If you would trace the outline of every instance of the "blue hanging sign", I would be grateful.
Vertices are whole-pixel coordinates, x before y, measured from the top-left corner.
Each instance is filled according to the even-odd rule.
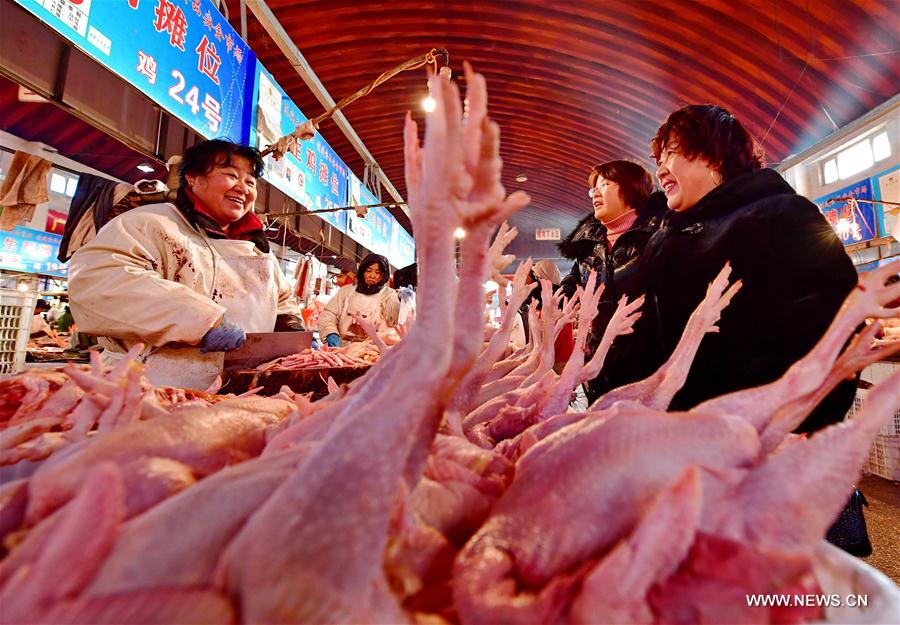
[[[837,235],[845,245],[866,241],[876,237],[877,232],[875,210],[874,205],[866,202],[848,202],[849,198],[868,200],[873,200],[873,191],[870,179],[866,179],[817,199],[815,203],[834,229]]]
[[[56,276],[61,277],[67,277],[68,265],[58,261],[57,257],[62,236],[55,234],[18,226],[10,232],[6,231],[0,232],[0,268],[10,270]]]
[[[366,217],[358,217],[354,211],[348,211],[348,224],[347,235],[374,253],[380,254],[390,259],[389,255],[392,230],[395,224],[393,216],[383,207],[373,207],[368,209]],[[349,205],[356,206],[369,206],[380,202],[376,197],[355,175],[351,175],[349,184],[350,190]]]
[[[413,236],[408,233],[399,223],[396,223],[393,234],[391,246],[391,261],[396,267],[401,268],[407,267],[416,261],[415,254],[415,242]]]
[[[351,210],[348,215],[348,235],[362,245],[374,252],[385,256],[395,268],[402,268],[414,262],[415,254],[414,240],[385,207],[375,206],[369,209],[365,218],[360,218]],[[350,194],[349,205],[364,206],[380,203],[375,195],[355,176],[351,174],[350,181]]]
[[[317,134],[311,141],[297,141],[284,157],[277,161],[271,156],[266,157],[266,180],[310,210],[318,210],[345,206],[347,192],[349,169],[321,136]],[[273,144],[281,137],[290,133],[307,118],[291,100],[270,74],[257,61],[255,83],[252,101],[257,104],[252,109],[251,144],[261,149]],[[347,216],[344,211],[316,215],[342,232],[347,232]]]
[[[206,138],[222,137],[240,143],[248,143],[255,55],[209,0],[15,0],[90,56],[124,79]]]

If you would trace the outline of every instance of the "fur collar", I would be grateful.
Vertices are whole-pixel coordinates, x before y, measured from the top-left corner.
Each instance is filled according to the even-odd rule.
[[[606,229],[598,219],[591,213],[582,219],[578,224],[557,246],[560,253],[564,258],[575,260],[589,255],[595,246],[601,243],[605,243],[606,237]]]

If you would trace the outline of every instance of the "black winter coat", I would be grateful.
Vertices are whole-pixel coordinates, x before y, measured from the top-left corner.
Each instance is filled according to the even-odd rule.
[[[682,390],[675,396],[670,409],[685,410],[716,396],[774,381],[816,344],[857,281],[857,273],[840,240],[814,204],[797,194],[775,170],[766,169],[746,174],[717,187],[686,212],[669,211],[642,254],[632,286],[632,295],[647,294],[644,315],[636,326],[634,339],[639,347],[633,350],[633,381],[651,373],[670,356],[683,331],[689,316],[705,295],[707,287],[728,260],[732,264],[731,280],[741,279],[744,285],[721,315],[718,333],[705,335]],[[815,409],[798,431],[813,431],[843,418],[854,397],[856,381],[844,382]]]
[[[598,271],[599,284],[604,284],[609,291],[619,270],[631,264],[640,254],[652,234],[656,231],[666,210],[666,200],[664,194],[656,191],[649,199],[647,206],[638,210],[638,217],[630,230],[620,235],[612,249],[608,247],[607,228],[591,214],[581,220],[574,230],[557,246],[562,256],[575,261],[569,273],[562,280],[561,285],[566,296],[571,298],[578,286],[585,287],[591,270]]]
[[[575,260],[571,271],[561,282],[567,296],[571,298],[577,286],[585,286],[591,269],[598,272],[599,283],[605,285],[598,307],[598,313],[593,322],[588,343],[590,353],[594,352],[622,294],[633,293],[635,289],[632,283],[638,259],[651,237],[657,230],[667,209],[665,195],[657,191],[650,198],[647,205],[638,211],[637,219],[629,230],[621,234],[610,249],[608,244],[606,227],[592,215],[582,220],[579,224],[559,246],[562,256]],[[616,339],[605,360],[606,365],[598,378],[586,385],[588,399],[592,401],[602,393],[621,384],[630,379],[632,360],[627,354],[632,348],[629,334]]]

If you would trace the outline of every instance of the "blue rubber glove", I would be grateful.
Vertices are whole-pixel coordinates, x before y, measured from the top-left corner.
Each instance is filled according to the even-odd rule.
[[[321,346],[320,345],[318,341],[314,340],[312,340],[311,345],[311,349],[314,350],[319,350]]]
[[[223,318],[222,323],[208,331],[201,341],[201,346],[200,351],[204,353],[233,350],[241,346],[246,341],[246,335],[244,331],[240,326]]]
[[[341,343],[340,336],[336,333],[331,333],[325,337],[325,342],[328,346],[333,347],[340,347]]]

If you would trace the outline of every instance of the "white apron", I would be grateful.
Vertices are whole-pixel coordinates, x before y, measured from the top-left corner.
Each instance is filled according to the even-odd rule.
[[[249,241],[218,239],[209,239],[204,233],[203,238],[212,255],[213,270],[212,289],[207,295],[218,304],[226,308],[226,319],[241,326],[246,333],[273,332],[275,326],[279,294],[275,276],[278,269],[274,255],[254,252],[255,245]],[[199,347],[172,347],[148,348],[143,355],[148,380],[156,386],[168,386],[201,390],[208,388],[223,370],[224,352],[201,353]],[[109,366],[123,357],[122,353],[105,350],[103,354],[105,363]]]
[[[350,315],[356,314],[374,325],[377,331],[384,331],[387,327],[382,309],[383,300],[380,294],[370,295],[365,295],[354,291],[348,300],[347,307],[347,314],[342,316],[339,322],[339,332],[342,338],[348,340],[365,340],[367,336],[364,331]]]

